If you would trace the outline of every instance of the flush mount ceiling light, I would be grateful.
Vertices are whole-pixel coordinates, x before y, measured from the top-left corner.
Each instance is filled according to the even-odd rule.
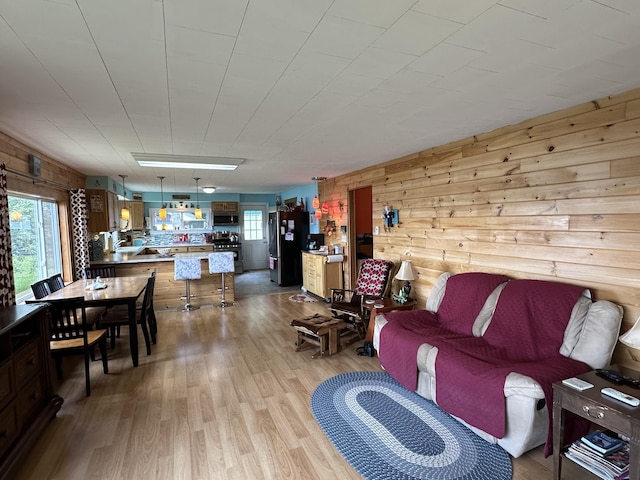
[[[140,166],[147,167],[172,168],[199,169],[227,170],[230,171],[234,170],[245,161],[241,158],[214,157],[200,156],[176,155],[133,153],[132,151],[131,155],[137,161]]]
[[[208,186],[204,186],[206,187],[202,187],[203,192],[209,194],[215,193],[216,187]]]

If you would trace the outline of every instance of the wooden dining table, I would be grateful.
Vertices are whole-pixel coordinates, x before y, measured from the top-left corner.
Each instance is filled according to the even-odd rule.
[[[136,312],[136,304],[137,300],[146,288],[148,277],[142,276],[123,276],[117,277],[101,278],[102,283],[107,287],[99,289],[91,288],[94,280],[90,279],[76,281],[68,284],[63,288],[41,298],[29,300],[25,303],[47,303],[62,302],[74,298],[83,297],[87,307],[111,307],[117,305],[127,305],[128,309],[130,349],[133,366],[138,367],[138,338]]]

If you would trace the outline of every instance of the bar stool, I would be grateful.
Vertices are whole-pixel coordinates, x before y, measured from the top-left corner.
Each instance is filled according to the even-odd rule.
[[[209,273],[212,274],[221,273],[221,291],[222,289],[220,307],[224,307],[233,304],[233,302],[226,302],[225,297],[225,273],[234,273],[234,252],[219,252],[217,253],[212,253],[208,255],[209,265]]]
[[[199,258],[174,258],[174,280],[185,280],[186,286],[186,303],[182,310],[185,311],[195,310],[199,308],[190,304],[190,298],[192,297],[190,294],[190,280],[201,279],[201,262]]]

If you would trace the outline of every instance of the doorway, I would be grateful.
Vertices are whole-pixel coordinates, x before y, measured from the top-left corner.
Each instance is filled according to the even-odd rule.
[[[240,206],[241,230],[242,240],[243,265],[244,270],[262,270],[268,268],[268,253],[267,234],[266,230],[267,226],[267,204],[255,203],[242,203]]]
[[[349,251],[354,253],[350,255],[350,282],[353,286],[359,270],[359,265],[364,259],[373,258],[373,229],[372,186],[349,190],[349,204],[353,206],[349,210],[349,220],[351,226],[349,240]]]

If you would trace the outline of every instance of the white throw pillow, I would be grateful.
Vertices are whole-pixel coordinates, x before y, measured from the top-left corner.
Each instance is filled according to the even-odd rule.
[[[583,362],[595,369],[604,367],[609,364],[618,339],[623,313],[622,307],[611,302],[601,300],[592,303],[590,307],[577,343],[569,357]]]
[[[447,280],[453,275],[449,272],[443,272],[437,279],[429,294],[426,304],[426,310],[433,312],[437,312],[445,294],[446,284]]]

